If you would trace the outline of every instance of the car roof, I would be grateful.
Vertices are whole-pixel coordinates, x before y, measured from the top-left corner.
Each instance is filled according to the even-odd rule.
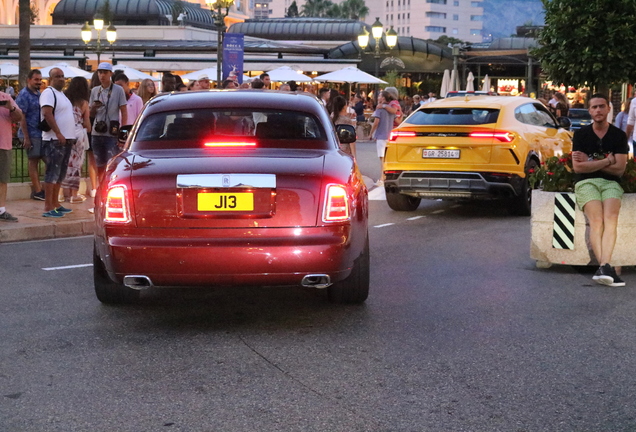
[[[248,108],[254,110],[265,109],[285,110],[311,112],[319,116],[325,111],[323,105],[315,95],[307,93],[283,92],[272,90],[240,89],[231,90],[211,90],[180,92],[174,92],[161,94],[152,99],[144,113],[146,115],[159,112],[188,109],[207,108]]]
[[[540,103],[538,100],[525,97],[514,96],[500,96],[478,95],[472,95],[465,97],[453,97],[445,99],[439,99],[423,106],[422,109],[438,107],[471,107],[494,108],[500,108],[506,106],[517,106],[529,103]]]

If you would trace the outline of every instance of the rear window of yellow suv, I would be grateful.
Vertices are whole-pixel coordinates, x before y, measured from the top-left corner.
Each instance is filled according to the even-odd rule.
[[[496,123],[499,115],[499,109],[485,108],[443,108],[426,108],[418,110],[408,118],[407,123],[413,125],[479,125]]]

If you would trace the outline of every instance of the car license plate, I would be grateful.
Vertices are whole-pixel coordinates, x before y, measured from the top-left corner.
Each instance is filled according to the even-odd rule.
[[[253,193],[198,193],[197,207],[198,211],[254,211],[254,202]]]
[[[422,155],[423,158],[443,158],[456,159],[460,158],[460,150],[438,150],[440,149],[430,150],[424,149]]]

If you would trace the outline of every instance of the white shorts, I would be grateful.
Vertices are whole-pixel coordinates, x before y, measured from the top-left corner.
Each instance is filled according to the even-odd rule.
[[[388,141],[389,140],[376,140],[376,145],[378,157],[384,158],[385,154],[386,148]]]

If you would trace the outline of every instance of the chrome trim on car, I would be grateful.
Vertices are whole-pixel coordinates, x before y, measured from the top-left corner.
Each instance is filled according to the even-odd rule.
[[[228,174],[183,174],[177,175],[177,188],[276,188],[276,174],[240,174],[230,173]]]

